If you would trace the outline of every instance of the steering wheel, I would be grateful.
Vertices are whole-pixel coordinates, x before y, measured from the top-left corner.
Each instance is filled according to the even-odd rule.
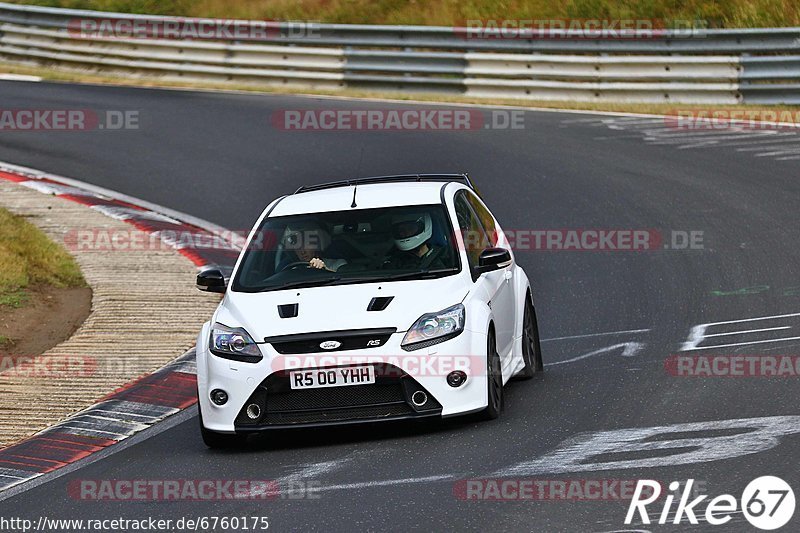
[[[303,267],[311,268],[309,264],[309,262],[300,261],[296,261],[288,264],[282,268],[279,272],[282,272],[288,270],[293,270],[305,266]]]

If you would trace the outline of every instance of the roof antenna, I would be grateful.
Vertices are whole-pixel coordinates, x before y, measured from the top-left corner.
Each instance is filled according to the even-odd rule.
[[[356,174],[358,177],[363,159],[364,151],[364,145],[362,144],[360,148],[360,152],[357,170]],[[355,183],[354,186],[353,196],[353,200],[350,208],[357,208],[356,198],[357,188],[357,183]]]

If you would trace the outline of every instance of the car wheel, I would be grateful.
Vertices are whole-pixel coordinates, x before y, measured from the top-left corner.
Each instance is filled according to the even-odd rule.
[[[487,345],[487,382],[488,404],[481,414],[482,420],[489,420],[496,419],[499,415],[502,409],[503,401],[503,388],[501,364],[499,355],[497,351],[494,331],[490,331],[488,336]]]
[[[209,430],[203,425],[202,412],[199,411],[199,417],[201,435],[205,445],[212,449],[227,448],[235,447],[243,444],[247,437],[243,435],[221,433]]]
[[[529,379],[533,377],[535,373],[543,370],[543,363],[538,329],[538,325],[534,309],[528,298],[526,297],[523,320],[523,329],[522,344],[523,358],[525,365],[522,371],[520,371],[517,377],[522,380]]]

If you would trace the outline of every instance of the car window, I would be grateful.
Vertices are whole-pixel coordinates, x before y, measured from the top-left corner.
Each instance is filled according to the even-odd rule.
[[[256,292],[325,285],[381,281],[395,279],[411,279],[456,274],[461,267],[451,223],[443,204],[316,213],[266,218],[261,224],[248,248],[234,277],[232,289],[239,292]]]
[[[479,200],[472,194],[467,192],[465,194],[468,201],[473,209],[486,233],[488,237],[491,246],[496,246],[498,237],[498,233],[496,228],[496,224],[492,215],[480,200]]]
[[[468,201],[464,191],[460,191],[456,196],[454,201],[455,209],[460,231],[462,235],[469,263],[471,268],[475,268],[478,264],[478,260],[482,251],[489,246],[490,241],[483,227]]]

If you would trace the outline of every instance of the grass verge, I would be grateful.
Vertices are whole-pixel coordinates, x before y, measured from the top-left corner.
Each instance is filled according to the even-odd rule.
[[[654,19],[668,21],[707,21],[711,27],[783,27],[800,25],[800,4],[795,0],[482,0],[474,1],[452,0],[10,0],[17,3],[122,12],[224,18],[295,20],[310,20],[334,23],[448,25],[463,25],[470,20],[511,20],[594,19],[611,20]]]
[[[28,301],[30,288],[37,286],[49,286],[61,288],[84,287],[86,283],[75,260],[60,246],[51,240],[35,226],[21,217],[15,215],[0,207],[0,307],[19,308]],[[6,344],[10,341],[5,337],[0,336],[0,345]]]

